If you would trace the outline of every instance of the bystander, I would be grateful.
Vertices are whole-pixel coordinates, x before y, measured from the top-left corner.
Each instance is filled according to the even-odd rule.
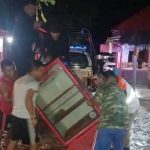
[[[1,63],[1,70],[3,74],[0,78],[0,124],[2,127],[2,121],[4,116],[7,116],[7,125],[6,123],[5,127],[9,127],[7,126],[10,122],[10,117],[11,119],[10,115],[12,110],[12,96],[14,80],[16,79],[15,73],[15,69],[13,63],[11,61],[7,60],[3,60]]]

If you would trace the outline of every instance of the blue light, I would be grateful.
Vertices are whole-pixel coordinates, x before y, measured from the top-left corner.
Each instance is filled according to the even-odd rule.
[[[76,50],[80,50],[84,51],[88,48],[85,46],[70,46],[70,49]]]

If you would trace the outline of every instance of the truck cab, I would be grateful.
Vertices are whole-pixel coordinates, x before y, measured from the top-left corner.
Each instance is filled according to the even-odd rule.
[[[79,78],[85,82],[87,81],[87,78],[91,78],[93,76],[93,72],[95,63],[95,52],[94,48],[91,34],[89,30],[85,28],[67,27],[64,29],[64,33],[63,33],[69,42],[69,59],[70,63],[69,64],[69,68],[76,73]],[[47,33],[48,32],[44,29],[41,28],[37,30],[44,35],[41,35],[44,37]]]
[[[92,37],[89,30],[84,28],[79,29],[81,30],[69,30],[68,34],[69,40],[69,52],[70,66],[73,71],[77,74],[80,79],[85,81],[86,83],[87,78],[89,78],[93,76],[93,70],[95,62],[94,61],[95,53],[93,44]]]

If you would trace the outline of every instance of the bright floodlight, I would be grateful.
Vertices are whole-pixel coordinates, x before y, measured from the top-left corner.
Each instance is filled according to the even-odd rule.
[[[11,44],[13,41],[13,37],[10,36],[6,38],[7,42]]]

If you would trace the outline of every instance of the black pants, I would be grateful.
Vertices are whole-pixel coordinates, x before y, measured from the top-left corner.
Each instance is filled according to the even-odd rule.
[[[11,122],[12,116],[10,115],[8,115],[6,119],[6,122],[5,129],[9,128],[8,124],[9,125],[10,124],[11,126]],[[2,122],[3,118],[3,114],[0,110],[0,129],[2,129]]]
[[[36,143],[37,142],[36,139],[36,134],[34,126],[32,124],[30,119],[26,119],[15,117],[17,116],[12,116],[12,131],[11,140],[15,141],[22,140],[23,144],[30,145],[32,145]]]

